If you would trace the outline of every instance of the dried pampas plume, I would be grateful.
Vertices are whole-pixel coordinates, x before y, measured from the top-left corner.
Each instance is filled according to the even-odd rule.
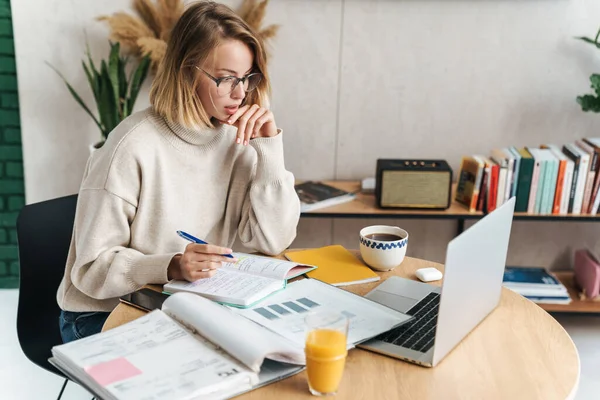
[[[98,20],[106,22],[110,30],[109,39],[114,42],[119,42],[126,53],[132,54],[140,57],[149,54],[151,61],[151,68],[154,73],[165,54],[168,40],[172,29],[184,11],[184,5],[182,0],[132,0],[132,7],[136,14],[135,16],[122,12],[117,12],[110,16],[99,16]],[[270,25],[265,28],[260,28],[266,15],[266,10],[269,0],[244,0],[237,12],[240,17],[261,36],[265,42],[277,35],[279,25]]]
[[[270,25],[264,28],[260,28],[266,15],[266,9],[270,0],[244,0],[238,11],[238,13],[243,20],[261,36],[264,41],[269,41],[267,40],[275,37],[279,29],[280,25]]]

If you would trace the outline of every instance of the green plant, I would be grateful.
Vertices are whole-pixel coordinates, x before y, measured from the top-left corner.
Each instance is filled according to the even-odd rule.
[[[593,89],[595,94],[588,94],[577,97],[577,102],[585,112],[589,111],[596,112],[600,112],[600,74],[593,74],[590,76],[591,88]],[[581,40],[594,46],[598,49],[600,49],[600,45],[599,41],[600,35],[600,29],[599,29],[594,39],[586,37],[577,37],[577,39]]]
[[[98,119],[62,74],[55,68],[49,64],[52,69],[63,79],[69,91],[82,108],[90,115],[100,130],[104,142],[112,130],[124,119],[131,114],[141,87],[148,73],[150,62],[149,55],[144,56],[127,77],[126,69],[128,62],[128,57],[120,57],[120,44],[111,42],[108,62],[102,60],[98,71],[91,58],[89,46],[86,51],[88,61],[82,61],[82,65],[88,80],[89,85],[93,93],[97,108]]]

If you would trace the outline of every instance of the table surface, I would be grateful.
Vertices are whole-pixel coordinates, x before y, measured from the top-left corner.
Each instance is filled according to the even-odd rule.
[[[342,382],[337,397],[343,399],[401,398],[409,399],[570,399],[574,397],[579,382],[580,364],[576,347],[567,333],[555,319],[535,304],[508,289],[503,289],[499,306],[485,319],[434,368],[423,367],[360,349],[354,349],[349,352]],[[238,399],[294,399],[311,398],[307,386],[306,373],[302,372],[292,377],[242,395]],[[443,271],[443,265],[407,257],[401,265],[392,271],[380,274],[381,278],[379,282],[343,287],[349,291],[363,296],[387,278],[394,275],[416,280],[414,273],[419,268],[434,266]],[[106,321],[103,330],[107,330],[142,316],[143,312],[133,307],[120,303]]]

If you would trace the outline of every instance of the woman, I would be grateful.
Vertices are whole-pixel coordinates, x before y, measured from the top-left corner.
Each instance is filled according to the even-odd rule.
[[[266,104],[270,89],[262,41],[248,25],[226,6],[210,2],[200,2],[189,7],[175,26],[164,59],[154,80],[150,95],[151,107],[124,120],[110,135],[104,146],[90,157],[80,189],[73,235],[64,277],[56,295],[61,309],[60,324],[62,339],[66,342],[99,332],[110,311],[119,303],[119,297],[149,284],[162,284],[171,279],[195,280],[212,276],[229,254],[237,235],[243,245],[270,255],[278,254],[293,242],[300,213],[300,204],[294,189],[294,177],[284,166],[282,134]],[[182,230],[204,239],[212,245],[190,244],[184,247],[183,240],[175,233]]]

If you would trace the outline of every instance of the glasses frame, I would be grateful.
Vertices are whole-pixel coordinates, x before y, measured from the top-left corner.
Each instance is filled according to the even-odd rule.
[[[239,78],[235,76],[231,75],[219,78],[213,76],[201,68],[196,66],[197,69],[202,72],[213,81],[214,81],[218,89],[223,81],[227,79],[232,79],[232,78],[236,80],[234,85],[232,86],[232,90],[224,95],[232,93],[236,89],[240,82],[244,84],[250,77],[255,76],[259,76],[260,80],[257,83],[256,87],[246,90],[243,85],[242,87],[245,93],[249,93],[258,87],[258,85],[262,79],[262,73],[251,73]]]

